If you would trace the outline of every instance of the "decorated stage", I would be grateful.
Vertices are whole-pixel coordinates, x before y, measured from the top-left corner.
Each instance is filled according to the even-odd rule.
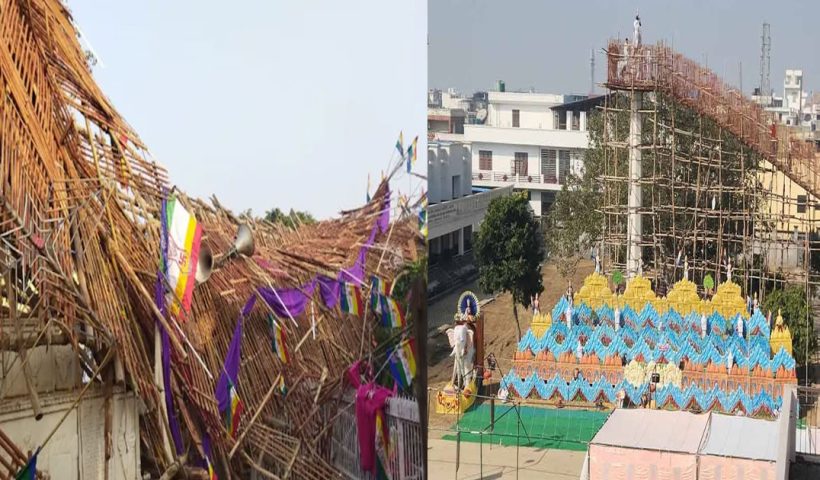
[[[721,412],[770,418],[777,416],[781,406],[784,385],[796,383],[795,362],[791,352],[791,336],[779,313],[773,327],[760,309],[749,307],[741,295],[741,287],[729,280],[719,285],[712,300],[700,299],[694,283],[686,279],[677,282],[666,297],[658,297],[652,290],[649,280],[641,276],[631,279],[622,295],[613,294],[606,277],[595,272],[585,279],[584,285],[571,301],[563,296],[551,312],[535,317],[530,328],[519,342],[512,370],[502,379],[502,387],[521,397],[535,397],[560,403],[570,402],[612,406],[618,403],[647,404],[658,408]]]

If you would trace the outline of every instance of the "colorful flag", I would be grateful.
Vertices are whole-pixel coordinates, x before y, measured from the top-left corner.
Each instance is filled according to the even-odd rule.
[[[202,230],[195,217],[188,212],[176,197],[171,197],[167,203],[166,212],[166,217],[168,248],[168,263],[167,268],[169,284],[182,303],[174,301],[171,306],[171,312],[181,320],[185,320],[190,310],[198,260]]]
[[[371,306],[371,310],[377,315],[381,313],[381,305],[380,298],[384,295],[388,295],[391,291],[391,287],[390,283],[373,275],[371,278],[371,290],[370,294]]]
[[[352,283],[342,282],[342,288],[340,288],[340,306],[342,311],[354,315],[361,316],[364,311],[362,297],[360,288]]]
[[[404,314],[400,306],[396,300],[386,295],[381,295],[381,305],[382,325],[386,327],[399,328],[405,326],[406,323]]]
[[[218,478],[215,472],[211,463],[210,459],[206,456],[206,460],[208,473],[208,479],[211,480],[218,480]]]
[[[366,201],[368,204],[371,200],[371,197],[369,192],[370,190],[370,175],[368,172],[367,183]]]
[[[428,202],[426,193],[422,194],[421,205],[419,212],[419,231],[425,240],[428,236],[428,223],[427,212]]]
[[[391,477],[389,463],[390,454],[389,433],[383,409],[376,410],[375,427],[375,439],[376,461],[376,479],[381,480],[389,480]]]
[[[272,347],[273,351],[278,357],[282,363],[287,364],[289,359],[289,356],[286,343],[286,332],[272,314],[269,314],[269,324],[271,328],[272,338]]]
[[[411,145],[408,147],[407,154],[406,164],[407,172],[410,173],[412,169],[412,165],[414,164],[417,159],[417,146],[418,136],[416,136],[413,141]]]
[[[409,374],[409,379],[415,378],[417,370],[415,356],[415,340],[411,338],[407,340],[402,343],[403,357],[402,355],[403,364]]]
[[[281,375],[279,377],[279,383],[278,387],[281,395],[284,396],[287,394],[287,390],[284,377],[285,376]]]
[[[15,480],[35,480],[36,476],[36,468],[37,458],[40,451],[39,446],[32,456],[28,461],[24,467],[15,475]]]
[[[224,416],[226,429],[231,437],[235,436],[244,407],[237,390],[239,368],[241,361],[241,346],[243,323],[243,319],[252,309],[256,300],[256,295],[252,295],[243,309],[236,326],[215,391],[219,412]]]
[[[241,415],[244,410],[244,404],[239,396],[235,385],[231,382],[229,382],[228,391],[230,402],[229,408],[225,411],[225,423],[226,429],[230,438],[235,439],[238,431]]]
[[[402,158],[404,158],[403,139],[403,133],[404,132],[400,131],[400,134],[395,146]]]
[[[402,342],[395,347],[389,347],[387,353],[391,356],[389,364],[391,373],[401,388],[406,388],[411,385],[416,373],[416,367],[414,349],[414,340],[410,339]]]

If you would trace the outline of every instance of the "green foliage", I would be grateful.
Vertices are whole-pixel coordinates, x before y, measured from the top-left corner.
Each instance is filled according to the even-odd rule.
[[[526,307],[530,305],[530,297],[543,292],[541,265],[544,259],[544,246],[538,222],[534,218],[525,195],[516,193],[510,196],[497,198],[490,202],[486,215],[478,232],[474,248],[479,271],[479,284],[484,291],[492,293],[509,292],[513,296],[514,313],[517,322],[517,312],[515,305],[522,304]]]
[[[658,181],[644,183],[642,199],[646,210],[656,206],[676,207],[654,209],[653,214],[644,216],[642,233],[645,239],[653,238],[655,246],[642,248],[645,268],[661,270],[656,272],[666,284],[681,276],[665,266],[674,265],[678,252],[687,251],[691,269],[695,271],[702,262],[718,263],[727,256],[733,258],[743,253],[741,242],[716,242],[697,233],[706,231],[732,238],[770,227],[763,224],[753,226],[749,220],[739,218],[728,220],[718,215],[705,215],[701,212],[712,210],[713,200],[717,208],[734,211],[755,208],[754,186],[758,183],[757,168],[759,157],[747,149],[743,150],[737,138],[714,122],[662,95],[644,95],[644,109],[657,108],[657,115],[643,115],[642,144],[650,146],[653,142],[661,148],[642,150],[642,170],[644,177]],[[626,238],[629,164],[627,148],[605,148],[605,135],[618,144],[627,143],[629,130],[629,95],[615,94],[607,100],[612,110],[591,112],[588,117],[590,144],[584,155],[584,171],[577,175],[570,175],[559,193],[549,214],[550,229],[547,233],[547,247],[550,258],[555,259],[563,276],[573,273],[581,252],[586,252],[605,236]],[[626,245],[610,246],[602,254],[605,266],[624,265],[626,258]],[[673,139],[669,134],[671,125],[680,132],[693,132],[698,135],[677,134]],[[672,158],[700,159],[700,161],[673,161]],[[671,189],[673,178],[677,186]]]
[[[705,289],[710,290],[714,287],[714,280],[711,274],[708,274],[704,277],[703,282],[703,286]]]
[[[309,212],[297,211],[291,208],[287,214],[278,208],[266,211],[264,219],[273,223],[278,223],[288,227],[295,228],[303,224],[310,224],[317,223],[315,219]]]
[[[603,223],[601,186],[599,178],[604,172],[604,162],[602,137],[603,133],[602,115],[596,111],[589,115],[590,148],[585,153],[583,172],[579,175],[570,172],[561,190],[556,195],[556,199],[548,215],[548,223],[550,227],[546,232],[546,246],[547,254],[554,263],[564,280],[573,276],[583,252],[586,252],[601,239]]]
[[[613,283],[617,286],[621,285],[624,281],[624,278],[623,273],[619,270],[615,270],[612,274],[612,279]]]
[[[416,261],[406,264],[402,270],[395,278],[393,286],[392,296],[397,299],[405,299],[413,285],[419,278],[426,278],[427,272],[427,257],[425,256]]]
[[[763,312],[772,312],[773,320],[777,315],[779,309],[785,322],[789,328],[793,342],[793,356],[799,365],[805,365],[807,356],[809,360],[817,350],[818,340],[813,328],[813,321],[806,298],[805,286],[800,285],[789,285],[784,288],[771,291],[765,297],[763,303]],[[808,330],[806,322],[809,322]]]

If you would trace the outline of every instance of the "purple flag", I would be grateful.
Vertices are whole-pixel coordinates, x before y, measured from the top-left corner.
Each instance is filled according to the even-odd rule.
[[[341,282],[363,285],[365,275],[366,257],[370,247],[374,244],[377,234],[388,232],[390,217],[390,193],[389,188],[385,194],[383,207],[365,242],[360,249],[353,265],[340,271],[336,278],[319,275],[314,277],[300,288],[282,289],[273,289],[269,287],[261,287],[257,290],[266,303],[273,309],[277,316],[284,318],[291,316],[296,317],[304,312],[318,284],[323,303],[329,308],[334,308],[339,300],[339,290]]]
[[[215,395],[218,402],[218,408],[220,412],[224,412],[230,408],[230,404],[229,385],[238,385],[238,378],[239,368],[241,361],[241,345],[243,321],[244,317],[248,315],[255,304],[256,296],[252,295],[246,303],[238,319],[235,329],[225,360],[224,365],[216,386]]]

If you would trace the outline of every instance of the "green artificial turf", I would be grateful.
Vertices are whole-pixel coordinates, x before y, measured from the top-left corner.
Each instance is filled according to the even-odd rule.
[[[490,430],[490,403],[484,403],[479,405],[475,405],[458,420],[451,428],[451,432],[442,438],[449,440],[456,440],[456,431],[461,430],[461,441],[490,443],[498,445],[513,446],[517,443],[521,446],[581,451],[585,451],[589,442],[608,418],[609,412],[532,407],[522,406],[518,409],[521,421],[512,405],[496,404],[494,429]]]

